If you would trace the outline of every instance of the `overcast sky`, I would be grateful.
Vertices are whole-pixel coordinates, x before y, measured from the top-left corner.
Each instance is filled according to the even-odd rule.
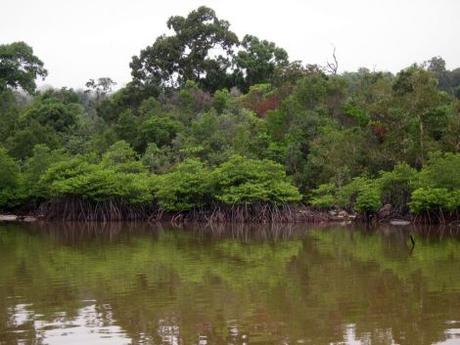
[[[298,0],[263,1],[217,0],[170,0],[166,1],[150,0],[0,0],[0,44],[23,40],[33,47],[35,54],[41,58],[50,74],[44,83],[58,87],[65,86],[81,88],[88,79],[109,76],[121,86],[130,80],[129,62],[141,49],[153,43],[156,37],[167,32],[166,21],[170,15],[185,15],[200,5],[207,5],[217,12],[218,17],[230,21],[232,30],[241,38],[246,32],[272,41],[287,50],[291,59],[311,63],[324,64],[331,59],[332,47],[336,46],[340,71],[353,70],[363,66],[378,70],[398,71],[414,62],[422,62],[433,56],[443,56],[449,69],[460,66],[460,0]]]

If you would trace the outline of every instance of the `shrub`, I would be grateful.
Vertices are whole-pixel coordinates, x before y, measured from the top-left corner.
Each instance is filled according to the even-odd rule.
[[[448,210],[452,212],[456,211],[460,209],[460,189],[453,191],[449,195]]]
[[[419,188],[412,192],[410,208],[414,214],[452,212],[457,211],[460,207],[460,154],[452,153],[435,153],[431,154],[427,165],[420,171]]]
[[[209,170],[205,167],[203,163],[198,160],[192,159],[188,159],[178,165],[170,172],[158,177],[155,195],[159,205],[164,209],[168,211],[186,211],[204,206],[209,203],[211,197],[211,193],[209,181]]]
[[[48,146],[41,144],[34,146],[32,156],[28,159],[26,161],[23,168],[24,188],[24,193],[26,197],[32,200],[43,199],[45,196],[47,186],[42,183],[41,178],[52,164],[62,161],[65,157],[69,158],[61,151],[52,151]]]
[[[152,190],[154,185],[155,176],[149,175],[145,173],[133,173],[121,171],[101,164],[89,163],[84,156],[78,156],[73,159],[52,164],[42,177],[40,182],[47,187],[47,197],[53,199],[57,199],[78,198],[96,202],[113,200],[122,203],[134,205],[135,204],[150,204],[153,200]]]
[[[235,154],[228,160],[213,170],[208,169],[199,160],[189,159],[179,164],[170,172],[159,177],[157,186],[156,197],[160,206],[169,211],[187,211],[205,206],[212,207],[213,203],[223,203],[227,205],[246,205],[258,203],[270,203],[278,205],[282,205],[292,202],[300,201],[302,197],[297,188],[288,181],[282,166],[274,162],[266,160],[253,160]]]
[[[353,179],[350,183],[345,185],[338,191],[337,200],[339,205],[348,208],[353,209],[359,212],[371,213],[377,211],[381,204],[380,199],[380,191],[375,180],[370,179],[366,177],[358,177]]]
[[[20,171],[18,166],[14,160],[9,156],[7,152],[4,148],[0,147],[0,208],[11,206],[13,202],[17,197],[17,190],[20,184]]]
[[[437,152],[431,154],[427,165],[420,171],[420,187],[424,187],[427,186],[435,188],[445,188],[449,190],[455,190],[460,189],[460,154],[456,153],[443,153]]]
[[[379,209],[381,205],[380,198],[380,194],[378,190],[375,186],[367,185],[361,189],[358,194],[356,200],[354,207],[355,210],[362,213],[375,213]]]
[[[336,200],[335,194],[337,187],[332,183],[328,183],[326,184],[322,184],[312,191],[312,196],[309,201],[310,205],[314,207],[321,208],[330,208],[334,207],[337,203],[337,198]]]
[[[141,129],[140,146],[144,151],[148,143],[154,143],[159,147],[171,144],[172,141],[181,128],[181,123],[174,119],[170,117],[166,116],[151,116],[145,120],[142,124]]]
[[[228,90],[224,89],[220,90],[218,90],[214,93],[213,100],[213,106],[219,115],[220,114],[227,108],[231,100],[231,96]]]
[[[240,204],[249,204],[259,202],[267,202],[277,204],[285,204],[300,201],[302,197],[297,188],[290,183],[287,179],[283,166],[270,160],[258,160],[248,159],[239,155],[235,155],[214,170],[213,175],[215,193],[215,198],[223,203],[231,205]]]
[[[416,189],[412,194],[412,200],[410,203],[410,207],[411,211],[415,214],[429,213],[430,212],[450,209],[452,207],[450,198],[451,196],[449,192],[446,188],[434,188],[427,187]]]
[[[401,163],[396,165],[392,171],[382,172],[380,177],[378,178],[377,183],[381,192],[381,199],[384,204],[388,203],[401,212],[407,211],[408,205],[410,201],[411,193],[415,189],[418,182],[418,171],[405,163]]]
[[[121,172],[130,173],[142,173],[147,171],[147,167],[144,166],[141,161],[137,160],[138,159],[138,155],[126,141],[121,140],[113,144],[104,154],[102,158],[101,164],[103,168],[113,169]]]

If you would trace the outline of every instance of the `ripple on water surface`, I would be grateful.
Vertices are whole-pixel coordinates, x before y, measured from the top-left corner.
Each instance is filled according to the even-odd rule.
[[[423,231],[411,230],[416,238],[416,247],[411,248],[407,229],[389,228],[372,230],[344,227],[313,228],[306,225],[233,227],[228,233],[224,228],[214,231],[200,227],[180,229],[158,228],[143,224],[131,225],[35,225],[0,225],[0,344],[200,344],[328,344],[405,344],[409,345],[428,344],[459,345],[460,340],[460,241],[455,234],[432,235],[438,230]]]

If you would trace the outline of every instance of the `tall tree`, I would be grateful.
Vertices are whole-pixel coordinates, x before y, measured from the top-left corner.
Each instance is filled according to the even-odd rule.
[[[442,107],[448,100],[446,94],[441,92],[437,88],[437,81],[433,73],[416,65],[412,66],[399,72],[393,84],[394,97],[393,101],[398,107],[401,121],[409,122],[408,133],[414,131],[412,140],[418,144],[414,145],[415,164],[421,166],[424,164],[429,142],[434,139],[427,130],[427,126],[433,128],[443,122],[445,122],[446,116],[446,110]]]
[[[139,56],[134,56],[130,65],[132,71],[133,81],[136,85],[154,89],[161,86],[172,87],[178,87],[184,85],[187,80],[195,81],[202,87],[212,91],[229,86],[227,72],[231,65],[231,58],[234,49],[238,42],[238,38],[229,28],[230,24],[226,21],[218,18],[212,9],[202,6],[190,13],[187,17],[177,16],[170,17],[167,23],[168,28],[175,32],[170,36],[163,35],[157,38],[154,44],[141,51]]]
[[[438,80],[438,87],[442,90],[452,92],[449,77],[449,73],[446,69],[446,63],[443,58],[438,56],[439,57],[433,57],[426,63],[428,64],[427,69],[435,75]]]
[[[33,93],[36,88],[35,80],[39,77],[45,78],[47,76],[47,72],[42,61],[33,54],[33,49],[24,42],[15,42],[13,43],[0,45],[0,92],[8,87],[15,88],[20,87],[29,93]]]
[[[103,97],[112,91],[113,88],[117,83],[110,78],[108,77],[101,77],[96,80],[92,79],[91,79],[84,85],[88,88],[85,91],[85,93],[95,92],[96,99],[98,102],[100,98]]]
[[[252,85],[260,83],[266,83],[271,82],[276,68],[286,67],[289,64],[287,52],[283,49],[276,46],[275,43],[260,39],[251,35],[246,35],[242,40],[241,45],[243,49],[239,51],[235,59],[239,74],[241,79],[243,79],[243,85],[239,85],[245,91]]]

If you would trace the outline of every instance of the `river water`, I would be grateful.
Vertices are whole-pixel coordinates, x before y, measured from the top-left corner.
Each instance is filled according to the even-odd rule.
[[[309,225],[186,227],[180,229],[166,225],[128,224],[0,224],[0,344],[246,344],[354,344],[441,344],[460,345],[460,230],[451,228],[382,227],[377,229],[366,229],[353,226],[329,226],[320,228]],[[409,234],[415,239],[415,248],[411,244]]]

